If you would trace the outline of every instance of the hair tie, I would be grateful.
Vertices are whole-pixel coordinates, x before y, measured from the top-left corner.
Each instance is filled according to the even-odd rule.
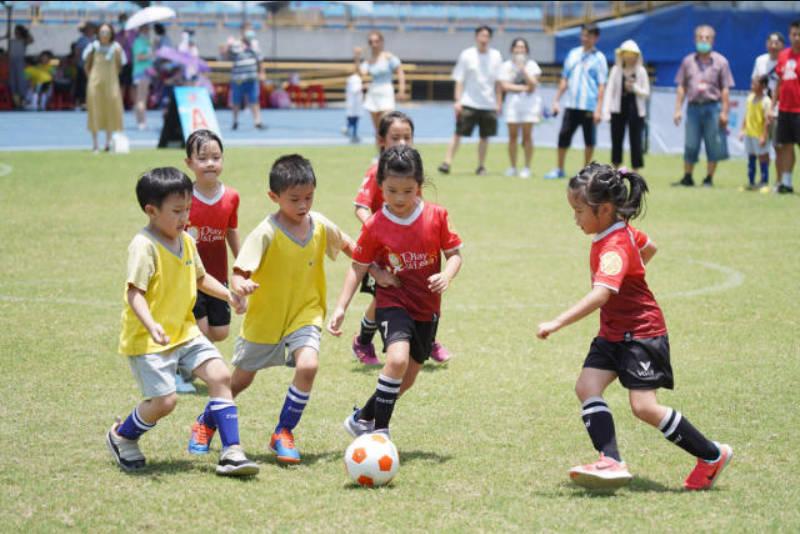
[[[623,166],[621,167],[619,167],[617,171],[620,175],[620,176],[624,176],[630,173],[629,169],[627,167]]]

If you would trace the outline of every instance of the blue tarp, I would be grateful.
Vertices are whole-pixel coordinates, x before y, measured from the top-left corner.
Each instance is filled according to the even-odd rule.
[[[755,58],[765,52],[766,37],[773,31],[779,31],[786,37],[788,47],[788,30],[790,22],[800,18],[800,14],[792,12],[725,10],[703,8],[690,5],[683,5],[603,22],[598,25],[601,31],[598,47],[607,57],[610,66],[614,60],[614,51],[624,40],[634,39],[642,51],[645,62],[655,67],[656,73],[655,85],[673,87],[675,75],[683,58],[694,49],[694,28],[701,24],[708,24],[715,28],[716,34],[714,49],[724,55],[729,61],[737,89],[749,90],[749,80]],[[580,28],[572,28],[556,34],[556,60],[562,63],[570,49],[580,45],[579,38]]]

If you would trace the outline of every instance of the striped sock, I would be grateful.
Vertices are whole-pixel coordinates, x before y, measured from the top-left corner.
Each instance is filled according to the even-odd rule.
[[[288,390],[282,410],[279,417],[279,421],[275,430],[276,434],[281,428],[285,428],[290,431],[296,427],[302,415],[304,409],[309,400],[310,392],[304,392],[291,385]]]
[[[378,383],[375,394],[375,430],[388,429],[394,406],[400,390],[400,386],[402,382],[401,378],[396,379],[381,374],[379,376]]]
[[[582,418],[591,439],[596,450],[602,453],[606,456],[614,459],[620,463],[622,460],[618,448],[615,436],[615,427],[611,411],[602,397],[590,397],[583,402],[582,407]]]
[[[238,423],[238,409],[234,401],[230,399],[218,398],[210,398],[203,416],[202,414],[203,422],[209,427],[218,429],[223,448],[240,443]]]
[[[139,414],[137,406],[130,414],[122,424],[118,427],[117,432],[120,436],[130,440],[138,440],[141,435],[155,427],[155,423],[151,424],[145,422]]]
[[[363,345],[367,345],[372,343],[375,334],[377,330],[377,323],[371,320],[364,316],[361,321],[361,327],[358,339],[358,343]]]
[[[683,449],[694,456],[710,462],[716,461],[720,455],[720,450],[713,442],[709,440],[698,430],[678,411],[668,408],[667,413],[659,424],[658,428],[662,431],[665,438]]]

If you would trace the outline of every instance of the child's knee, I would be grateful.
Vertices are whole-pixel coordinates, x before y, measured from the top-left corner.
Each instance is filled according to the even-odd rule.
[[[164,417],[171,413],[176,407],[178,398],[176,392],[163,396],[150,399],[151,406],[155,412],[157,412],[160,418]]]
[[[650,422],[658,418],[659,407],[658,403],[648,399],[631,399],[631,411],[635,417],[646,422]]]

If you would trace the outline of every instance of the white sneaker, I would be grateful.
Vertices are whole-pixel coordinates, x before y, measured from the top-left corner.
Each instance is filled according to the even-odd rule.
[[[347,417],[343,423],[344,428],[352,437],[358,437],[364,434],[374,432],[374,421],[366,421],[355,419],[360,410],[355,407],[353,413]]]
[[[144,456],[138,446],[138,441],[126,439],[118,434],[117,431],[120,425],[120,421],[118,418],[106,435],[106,443],[109,450],[116,463],[125,471],[132,472],[144,468],[146,461]]]
[[[573,467],[569,472],[569,477],[578,485],[590,489],[615,489],[627,485],[633,478],[624,462],[619,462],[612,458],[604,456],[601,452],[599,460],[594,463],[580,466]]]
[[[521,170],[519,174],[519,178],[525,179],[529,179],[531,176],[531,172],[529,168],[526,167]]]
[[[517,175],[517,173],[516,168],[512,167],[509,167],[505,172],[505,176],[508,177],[513,177]]]
[[[218,464],[216,468],[216,474],[223,476],[254,476],[259,472],[260,468],[256,463],[248,459],[239,445],[231,445],[221,452]]]

